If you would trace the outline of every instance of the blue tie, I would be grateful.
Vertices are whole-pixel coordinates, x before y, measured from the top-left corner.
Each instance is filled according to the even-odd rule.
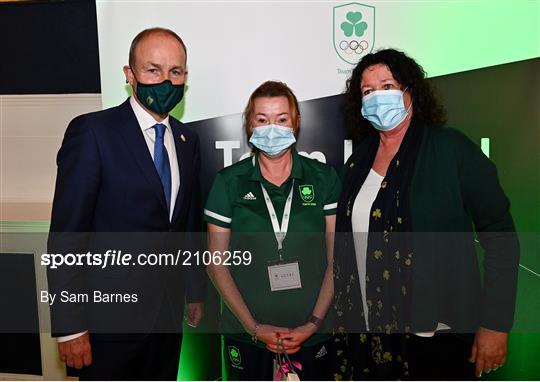
[[[153,126],[155,130],[156,134],[156,138],[154,148],[154,162],[158,173],[162,183],[165,195],[167,206],[168,211],[170,211],[171,187],[171,173],[169,160],[168,155],[166,148],[164,144],[164,135],[166,126],[162,124],[157,124]]]

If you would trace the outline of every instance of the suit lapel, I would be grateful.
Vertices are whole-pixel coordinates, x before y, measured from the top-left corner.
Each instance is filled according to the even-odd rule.
[[[131,152],[149,184],[165,211],[167,210],[166,202],[162,184],[156,169],[141,129],[130,104],[129,99],[120,106],[122,113],[121,127],[120,132],[128,148]]]
[[[186,150],[185,145],[188,143],[186,137],[182,134],[181,129],[177,122],[170,118],[170,124],[172,129],[175,146],[179,172],[180,182],[179,188],[178,192],[172,217],[172,221],[174,222],[178,216],[182,205],[183,199],[185,193],[186,181],[186,173],[187,163],[185,159],[185,152]]]

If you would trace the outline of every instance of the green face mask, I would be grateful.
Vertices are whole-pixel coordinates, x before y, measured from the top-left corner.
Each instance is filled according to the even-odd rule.
[[[143,84],[137,81],[137,87],[136,94],[139,101],[148,109],[160,115],[167,114],[182,100],[184,91],[184,84],[180,85],[173,85],[169,79],[156,84]]]

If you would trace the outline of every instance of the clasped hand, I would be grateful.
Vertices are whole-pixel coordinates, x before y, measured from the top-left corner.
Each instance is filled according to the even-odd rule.
[[[308,323],[295,328],[287,328],[268,325],[261,325],[257,333],[257,338],[266,344],[267,349],[275,353],[281,353],[292,354],[298,352],[300,349],[302,344],[317,331],[317,327],[313,323]]]

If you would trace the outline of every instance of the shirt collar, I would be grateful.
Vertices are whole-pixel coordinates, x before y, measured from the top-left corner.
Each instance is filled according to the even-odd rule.
[[[291,151],[292,157],[292,162],[293,160],[292,166],[291,173],[288,179],[294,178],[297,179],[303,179],[303,170],[302,165],[300,161],[299,155],[294,147],[293,147]],[[262,182],[264,179],[261,173],[260,168],[258,157],[260,155],[258,151],[256,151],[252,158],[253,164],[253,169],[250,176],[250,181],[257,181]]]
[[[133,95],[130,98],[130,104],[132,108],[140,127],[143,131],[150,129],[152,129],[155,124],[160,123],[166,126],[166,129],[170,129],[169,115],[162,121],[156,121],[152,115],[147,111],[138,103]]]

